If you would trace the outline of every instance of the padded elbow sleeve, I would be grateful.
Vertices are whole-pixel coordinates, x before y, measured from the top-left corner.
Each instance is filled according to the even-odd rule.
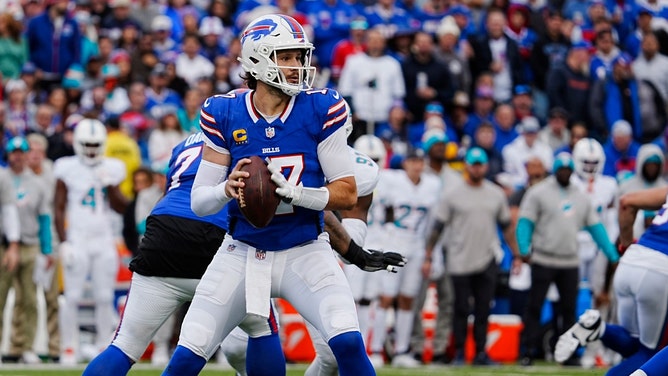
[[[355,218],[342,218],[342,224],[348,234],[353,241],[359,245],[364,246],[367,232],[367,226],[365,222],[359,219]]]
[[[228,197],[225,191],[225,186],[228,169],[228,167],[202,160],[197,171],[191,192],[191,208],[195,214],[202,216],[211,215],[220,211],[226,203],[230,201],[232,197]]]

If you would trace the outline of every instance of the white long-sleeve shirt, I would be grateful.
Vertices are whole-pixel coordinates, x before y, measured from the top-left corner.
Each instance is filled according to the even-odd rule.
[[[364,121],[386,122],[393,103],[404,98],[406,91],[401,67],[397,60],[389,56],[371,57],[365,53],[358,53],[348,58],[341,73],[338,86],[338,90],[341,95],[352,98],[352,105],[356,116]]]
[[[533,157],[538,157],[543,163],[547,171],[550,171],[553,163],[553,153],[550,146],[537,139],[531,147],[526,142],[524,136],[519,136],[511,143],[505,146],[502,151],[502,155],[504,160],[504,170],[508,175],[510,179],[510,183],[515,187],[519,187],[525,185],[527,181],[528,175],[526,171],[525,165],[528,160]]]

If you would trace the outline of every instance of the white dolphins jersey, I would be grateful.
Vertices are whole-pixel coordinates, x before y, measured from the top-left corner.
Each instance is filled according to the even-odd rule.
[[[104,157],[98,164],[92,166],[86,164],[77,156],[59,158],[54,165],[54,175],[56,179],[63,181],[67,188],[67,231],[85,232],[83,231],[111,232],[112,228],[111,223],[109,201],[106,186],[117,185],[125,179],[126,173],[125,165],[118,159]]]
[[[610,176],[598,175],[591,183],[576,176],[571,181],[589,197],[598,214],[600,221],[604,226],[608,234],[609,239],[614,242],[619,234],[619,229],[617,219],[617,211],[616,207],[618,192],[618,186],[616,180]],[[578,234],[578,241],[581,256],[586,258],[594,256],[598,248],[589,232],[581,230]]]
[[[385,225],[386,212],[385,207],[386,197],[397,175],[398,170],[382,169],[379,172],[378,181],[373,192],[372,203],[367,216],[367,234],[364,247],[368,249],[383,249],[388,246]]]
[[[414,238],[422,244],[426,236],[427,225],[430,219],[431,210],[435,207],[438,201],[441,190],[441,183],[440,179],[432,174],[427,173],[423,173],[418,184],[415,184],[411,181],[403,170],[399,170],[393,177],[390,187],[382,198],[385,205],[393,207],[394,219],[392,230],[395,235]]]
[[[379,180],[379,174],[380,168],[370,157],[350,147],[348,148],[354,161],[354,175],[356,183],[358,197],[363,197],[372,194]]]

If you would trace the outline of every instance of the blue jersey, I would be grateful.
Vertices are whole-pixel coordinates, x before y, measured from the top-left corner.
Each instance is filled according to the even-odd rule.
[[[167,174],[167,183],[166,194],[156,205],[150,214],[156,216],[163,215],[167,215],[191,219],[199,221],[211,223],[223,229],[227,230],[228,226],[227,217],[227,210],[225,206],[222,211],[213,215],[202,217],[197,216],[191,209],[190,197],[192,187],[197,170],[201,160],[204,136],[201,132],[192,135],[174,147],[169,164],[169,170]]]
[[[654,218],[651,224],[641,236],[638,242],[638,244],[662,253],[668,255],[668,242],[666,241],[668,238],[668,200]]]
[[[286,179],[293,184],[302,184],[306,187],[323,187],[326,181],[317,154],[318,145],[343,126],[347,117],[346,107],[342,98],[336,91],[329,89],[305,91],[293,97],[282,113],[269,123],[258,113],[253,104],[254,91],[218,95],[208,98],[201,108],[200,125],[206,138],[207,145],[222,153],[231,153],[231,169],[241,159],[255,155],[269,159],[281,167]],[[235,238],[261,250],[274,251],[288,249],[315,240],[323,230],[323,212],[281,203],[273,219],[267,227],[256,229],[243,217],[235,199],[228,204],[230,225],[229,232]]]

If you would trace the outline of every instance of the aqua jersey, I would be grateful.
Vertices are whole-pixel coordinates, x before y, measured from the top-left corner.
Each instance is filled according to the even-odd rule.
[[[201,131],[192,135],[174,147],[169,164],[169,170],[167,174],[167,181],[166,194],[156,205],[150,214],[156,216],[163,215],[167,215],[185,218],[210,223],[226,230],[228,229],[227,210],[227,206],[222,209],[219,213],[213,215],[202,217],[197,216],[191,209],[191,202],[190,198],[192,186],[200,163],[204,144],[204,137]]]
[[[647,228],[638,241],[639,244],[662,253],[668,255],[668,242],[665,241],[668,239],[668,200],[657,214],[652,221],[651,225]]]
[[[302,184],[306,187],[321,187],[325,185],[325,176],[318,159],[318,145],[343,126],[347,117],[346,106],[341,96],[334,90],[322,89],[303,92],[291,98],[284,111],[270,122],[264,119],[254,107],[252,98],[255,91],[217,95],[207,99],[201,108],[200,124],[208,145],[218,152],[231,154],[231,170],[241,158],[255,155],[270,159],[281,167],[286,179],[293,184]],[[284,250],[315,240],[324,228],[322,212],[282,203],[269,225],[263,228],[255,228],[242,216],[236,201],[228,203],[230,224],[229,232],[234,238],[261,250],[272,251]]]

